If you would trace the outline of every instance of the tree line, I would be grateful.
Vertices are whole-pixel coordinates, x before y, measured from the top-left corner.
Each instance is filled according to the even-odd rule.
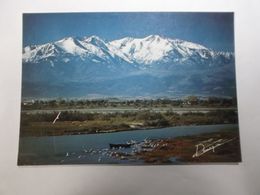
[[[30,109],[41,109],[62,108],[60,107],[69,108],[96,108],[103,107],[101,108],[130,107],[140,108],[159,107],[169,107],[167,106],[175,107],[187,107],[191,106],[214,107],[236,107],[237,103],[236,98],[230,98],[210,97],[202,99],[198,97],[194,96],[189,96],[183,99],[171,100],[173,99],[154,99],[156,100],[151,99],[149,100],[145,99],[129,100],[111,99],[89,100],[88,99],[84,100],[67,100],[63,99],[43,100],[39,100],[23,101],[21,105],[23,110]]]

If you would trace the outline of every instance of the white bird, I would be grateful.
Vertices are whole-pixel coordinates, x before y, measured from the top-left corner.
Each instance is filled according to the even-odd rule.
[[[60,111],[54,120],[53,123],[53,124],[58,120],[61,113]]]

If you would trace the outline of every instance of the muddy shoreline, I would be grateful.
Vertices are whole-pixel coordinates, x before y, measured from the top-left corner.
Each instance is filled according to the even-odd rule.
[[[143,160],[145,164],[171,164],[196,163],[211,163],[232,162],[241,162],[240,147],[239,138],[239,134],[237,130],[227,130],[222,132],[208,133],[201,134],[192,136],[185,136],[174,138],[152,140],[148,142],[142,146],[142,150],[132,155],[121,153],[117,154],[118,158],[120,158],[134,161],[135,159]],[[203,149],[208,151],[204,153],[199,156],[195,156],[196,152],[196,145],[206,142],[209,144],[204,144],[204,148],[200,146],[199,150],[201,151]],[[215,145],[215,148],[211,147]],[[222,142],[222,144],[218,143]]]

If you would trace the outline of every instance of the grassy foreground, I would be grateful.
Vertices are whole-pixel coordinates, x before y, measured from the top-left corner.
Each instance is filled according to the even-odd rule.
[[[238,121],[237,112],[232,110],[217,110],[205,113],[199,112],[189,112],[181,114],[169,111],[164,113],[147,111],[117,113],[83,113],[76,111],[62,111],[59,118],[53,125],[53,121],[56,117],[58,113],[57,111],[50,113],[37,113],[33,114],[23,113],[21,115],[21,123],[20,136],[47,136],[70,135],[81,134],[102,133],[106,133],[120,131],[144,129],[159,128],[174,126],[193,125],[203,125],[237,123]]]

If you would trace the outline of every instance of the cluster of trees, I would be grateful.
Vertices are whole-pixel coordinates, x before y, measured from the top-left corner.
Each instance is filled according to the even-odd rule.
[[[227,107],[236,106],[237,102],[236,103],[236,98],[230,98],[210,97],[206,99],[201,99],[195,96],[189,96],[188,98],[175,100],[169,99],[164,99],[148,100],[144,99],[130,100],[107,99],[95,100],[66,100],[62,99],[54,100],[37,100],[28,102],[24,101],[21,106],[23,110],[30,109],[35,109],[62,108],[89,108],[112,107],[133,107],[138,108],[161,107],[176,107],[199,106],[212,107],[216,106],[223,107]]]

